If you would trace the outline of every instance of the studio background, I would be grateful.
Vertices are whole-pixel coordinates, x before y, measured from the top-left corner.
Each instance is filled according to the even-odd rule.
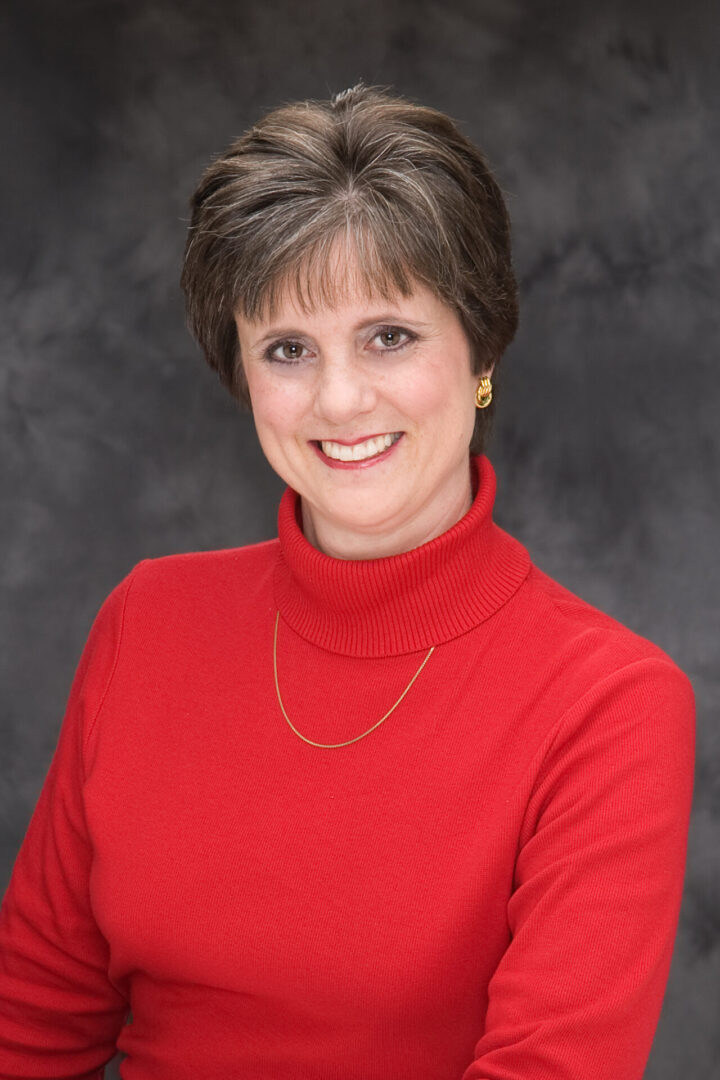
[[[719,618],[718,311],[720,128],[719,16],[712,2],[665,0],[357,0],[323,3],[162,0],[32,1],[4,5],[0,30],[1,205],[4,217],[0,272],[2,531],[2,714],[0,718],[0,892],[4,889],[54,749],[70,682],[92,619],[109,590],[142,558],[183,551],[235,546],[273,536],[281,485],[261,456],[251,421],[227,396],[187,335],[178,280],[191,191],[207,161],[266,110],[288,99],[327,96],[359,80],[383,84],[450,113],[487,152],[509,201],[521,298],[521,330],[500,371],[497,426],[488,452],[498,473],[497,521],[522,541],[542,570],[666,650],[691,677],[698,701],[697,772],[684,902],[664,1009],[646,1074],[647,1080],[716,1078],[720,1055],[720,745],[717,727]]]

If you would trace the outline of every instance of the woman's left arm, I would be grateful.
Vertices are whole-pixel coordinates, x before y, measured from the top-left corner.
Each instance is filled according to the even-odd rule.
[[[670,660],[659,655],[631,663],[603,679],[567,712],[542,752],[523,825],[508,916],[512,940],[490,982],[485,1030],[464,1080],[641,1080],[660,1013],[680,910],[693,782],[695,715],[693,690],[688,679]]]

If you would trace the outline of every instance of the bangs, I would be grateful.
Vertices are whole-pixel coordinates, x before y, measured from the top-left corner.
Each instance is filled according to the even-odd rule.
[[[356,297],[372,302],[382,300],[389,302],[400,296],[407,297],[413,294],[418,283],[428,283],[427,272],[391,231],[378,222],[373,229],[366,223],[357,227],[346,221],[333,231],[319,234],[313,230],[303,238],[293,237],[293,243],[262,260],[266,265],[260,268],[256,265],[251,287],[237,289],[234,310],[249,321],[265,321],[275,318],[279,306],[289,299],[307,316],[324,307],[336,308]]]

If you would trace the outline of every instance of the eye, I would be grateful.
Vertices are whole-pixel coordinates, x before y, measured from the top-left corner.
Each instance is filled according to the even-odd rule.
[[[410,332],[400,327],[394,326],[384,326],[376,332],[372,340],[380,342],[382,348],[378,351],[396,351],[404,347],[414,340],[416,336]]]
[[[297,363],[301,361],[304,348],[302,343],[291,339],[287,339],[275,343],[269,346],[264,355],[266,360],[289,364]]]

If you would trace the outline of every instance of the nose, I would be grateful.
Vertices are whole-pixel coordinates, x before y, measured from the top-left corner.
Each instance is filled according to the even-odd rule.
[[[317,418],[335,426],[346,425],[356,417],[372,411],[376,407],[377,393],[369,373],[351,356],[332,356],[324,358],[318,370],[314,402],[314,413]]]

